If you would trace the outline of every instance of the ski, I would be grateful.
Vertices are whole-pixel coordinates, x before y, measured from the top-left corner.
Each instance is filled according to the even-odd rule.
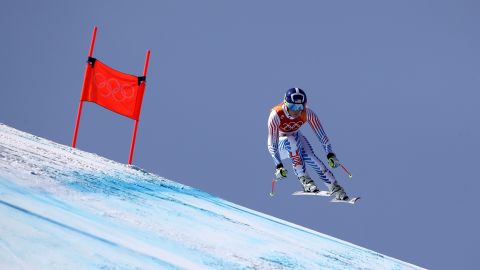
[[[350,197],[349,199],[345,200],[332,199],[331,202],[338,203],[336,202],[341,203],[345,203],[354,204],[361,198],[359,197]]]
[[[327,191],[310,192],[301,191],[297,191],[297,192],[292,193],[292,195],[305,195],[322,196],[331,196],[331,192]]]

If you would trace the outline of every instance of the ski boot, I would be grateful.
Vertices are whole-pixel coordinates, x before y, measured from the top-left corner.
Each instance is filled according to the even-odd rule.
[[[329,186],[329,191],[330,191],[332,195],[334,195],[336,200],[348,200],[349,198],[345,191],[344,191],[343,187],[342,187],[336,183],[334,183]]]
[[[318,192],[319,190],[316,185],[314,181],[307,175],[305,175],[299,177],[299,180],[303,186],[305,192]]]

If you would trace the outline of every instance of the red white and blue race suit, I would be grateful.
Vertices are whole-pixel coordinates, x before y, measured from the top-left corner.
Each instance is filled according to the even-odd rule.
[[[299,177],[303,176],[307,174],[305,164],[309,165],[318,175],[324,182],[327,186],[336,183],[336,179],[330,171],[320,159],[315,154],[310,143],[307,139],[299,130],[301,126],[308,122],[323,146],[326,153],[332,153],[332,147],[326,134],[317,116],[314,111],[307,107],[302,112],[299,117],[293,118],[290,116],[282,102],[272,109],[268,121],[268,149],[273,159],[276,166],[289,157],[291,159],[295,175]]]

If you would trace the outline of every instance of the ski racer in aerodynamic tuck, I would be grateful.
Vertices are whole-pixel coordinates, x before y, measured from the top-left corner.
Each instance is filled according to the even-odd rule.
[[[315,112],[307,106],[307,97],[304,91],[299,88],[291,88],[286,93],[283,101],[272,109],[268,119],[268,149],[272,157],[276,167],[275,176],[276,180],[286,179],[287,175],[287,171],[281,161],[290,158],[292,162],[294,172],[302,185],[305,192],[319,192],[319,189],[306,170],[306,165],[312,168],[326,185],[331,194],[335,200],[341,200],[345,201],[349,199],[344,189],[339,185],[331,171],[324,164],[315,154],[310,143],[304,135],[299,130],[307,121],[317,136],[327,154],[328,165],[332,168],[337,168],[340,164],[334,152],[327,136]]]

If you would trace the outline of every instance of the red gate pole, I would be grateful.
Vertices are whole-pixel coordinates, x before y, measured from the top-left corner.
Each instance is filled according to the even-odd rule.
[[[72,143],[72,147],[75,148],[76,146],[77,135],[81,116],[83,106],[83,102],[80,97],[80,99],[76,121]],[[98,27],[94,26],[92,38],[90,46],[89,55],[87,56],[92,57],[96,36],[97,28]],[[84,80],[82,86],[82,97],[83,95],[83,88],[84,90],[88,69],[88,65],[91,63],[87,63],[87,66],[85,71]]]
[[[139,119],[140,118],[140,114],[139,112],[138,119],[135,120],[134,130],[133,132],[131,145],[128,163],[130,166],[132,163],[133,155],[135,144],[136,137]],[[147,73],[150,55],[150,50],[148,50],[146,56],[145,64],[144,67],[143,76],[146,77]],[[144,84],[143,87],[145,90],[145,85],[146,81],[141,82]],[[141,113],[141,109],[140,107],[140,111]]]

